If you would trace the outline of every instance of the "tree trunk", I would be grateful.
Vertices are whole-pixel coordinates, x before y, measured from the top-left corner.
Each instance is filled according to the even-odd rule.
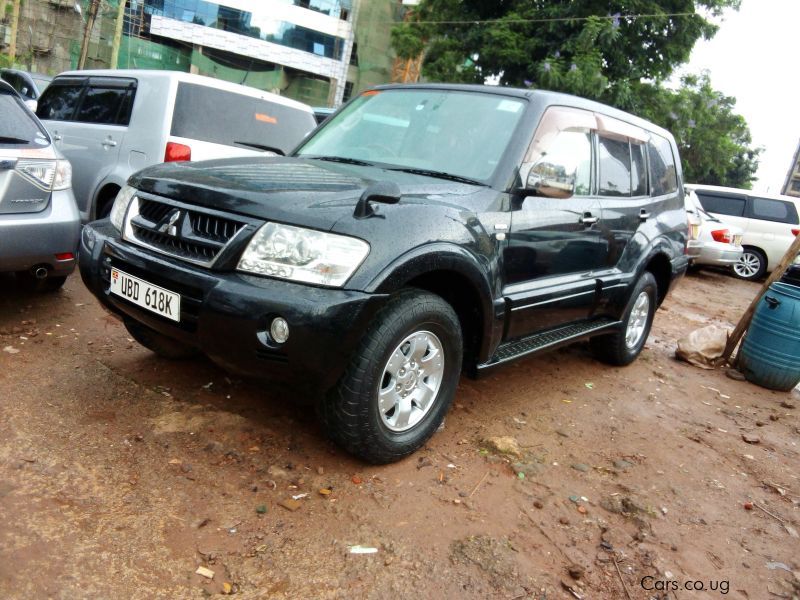
[[[99,8],[100,0],[91,0],[83,37],[80,56],[77,67],[79,70],[84,68],[88,53],[89,44],[93,28]]]
[[[119,0],[119,4],[116,22],[115,23],[115,32],[112,47],[112,52],[110,64],[110,68],[115,69],[119,67],[119,53],[121,44],[124,22],[125,11],[127,0]]]

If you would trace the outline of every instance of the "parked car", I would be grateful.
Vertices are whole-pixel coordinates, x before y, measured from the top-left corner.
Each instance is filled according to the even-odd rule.
[[[30,287],[41,290],[55,290],[61,287],[68,276],[75,268],[80,226],[80,222],[75,200],[70,187],[71,171],[70,165],[54,147],[45,129],[10,85],[0,80],[0,272],[16,272],[18,279]]]
[[[23,99],[28,107],[35,112],[38,104],[38,100],[53,78],[47,75],[6,68],[0,69],[0,78],[12,86]]]
[[[376,463],[395,461],[419,448],[439,427],[454,395],[462,368],[472,376],[517,358],[587,338],[597,358],[620,366],[634,361],[646,342],[656,308],[686,269],[687,226],[678,153],[672,135],[650,123],[604,105],[562,94],[494,87],[433,85],[383,86],[361,94],[316,131],[288,157],[234,159],[154,166],[134,174],[117,196],[109,218],[84,227],[80,257],[83,281],[105,307],[122,319],[132,337],[161,356],[179,357],[202,351],[231,372],[292,382],[311,390],[320,403],[320,414],[327,434],[353,454]]]
[[[38,115],[73,166],[73,187],[83,220],[106,216],[117,193],[132,173],[147,166],[162,162],[195,160],[264,154],[284,154],[292,150],[316,124],[310,107],[295,101],[255,89],[210,78],[185,73],[151,70],[99,70],[66,72],[56,77],[39,102]]]
[[[690,264],[697,267],[704,266],[731,267],[739,262],[743,253],[742,242],[743,231],[738,227],[727,224],[705,211],[700,204],[694,191],[688,190],[685,196],[686,209],[689,225],[689,239],[687,249],[687,254],[690,260]]]
[[[800,231],[800,221],[798,217],[799,200],[786,196],[758,194],[748,190],[692,184],[688,188],[695,191],[701,204],[706,211],[732,225],[738,226],[744,231],[742,240],[743,252],[742,257],[733,267],[734,274],[743,279],[754,280],[762,278],[775,268],[788,249],[795,237]]]

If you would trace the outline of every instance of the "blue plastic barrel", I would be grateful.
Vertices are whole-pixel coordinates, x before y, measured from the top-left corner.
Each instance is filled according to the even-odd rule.
[[[742,346],[739,362],[739,368],[748,380],[763,387],[776,390],[789,391],[800,382],[800,287],[780,282],[772,284],[759,302]]]

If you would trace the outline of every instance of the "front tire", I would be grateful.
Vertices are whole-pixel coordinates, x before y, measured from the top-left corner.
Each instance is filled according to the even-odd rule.
[[[368,462],[382,464],[396,461],[412,453],[423,445],[439,427],[450,405],[458,383],[462,364],[463,344],[460,322],[452,307],[439,296],[419,290],[405,290],[392,297],[377,315],[366,333],[348,368],[336,386],[321,402],[320,415],[323,426],[330,438],[348,452]]]
[[[140,344],[160,357],[172,360],[179,360],[191,358],[198,356],[201,352],[196,348],[192,347],[164,335],[136,321],[125,319],[124,324],[127,330],[134,339]]]
[[[755,248],[745,248],[737,263],[733,264],[733,270],[737,277],[750,281],[759,280],[765,276],[767,268],[767,259],[763,252]]]
[[[645,271],[639,279],[636,284],[623,317],[623,328],[613,333],[595,337],[590,340],[590,348],[597,359],[603,362],[617,366],[624,366],[633,362],[641,352],[649,335],[653,320],[657,301],[657,284],[651,272]]]

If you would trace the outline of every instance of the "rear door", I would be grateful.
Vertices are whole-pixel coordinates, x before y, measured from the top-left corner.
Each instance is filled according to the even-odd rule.
[[[91,210],[94,197],[99,185],[117,163],[121,147],[129,122],[136,89],[136,81],[128,78],[92,77],[57,79],[47,88],[40,101],[37,113],[56,141],[57,146],[73,166],[73,189],[79,209],[83,212]]]
[[[686,210],[677,197],[679,193],[676,162],[670,143],[667,139],[626,123],[600,116],[601,127],[597,136],[598,158],[598,193],[602,206],[601,228],[607,241],[609,250],[604,271],[595,273],[601,284],[601,295],[597,310],[602,313],[609,306],[618,306],[639,265],[643,250],[659,233],[658,217],[664,210],[677,208]]]

